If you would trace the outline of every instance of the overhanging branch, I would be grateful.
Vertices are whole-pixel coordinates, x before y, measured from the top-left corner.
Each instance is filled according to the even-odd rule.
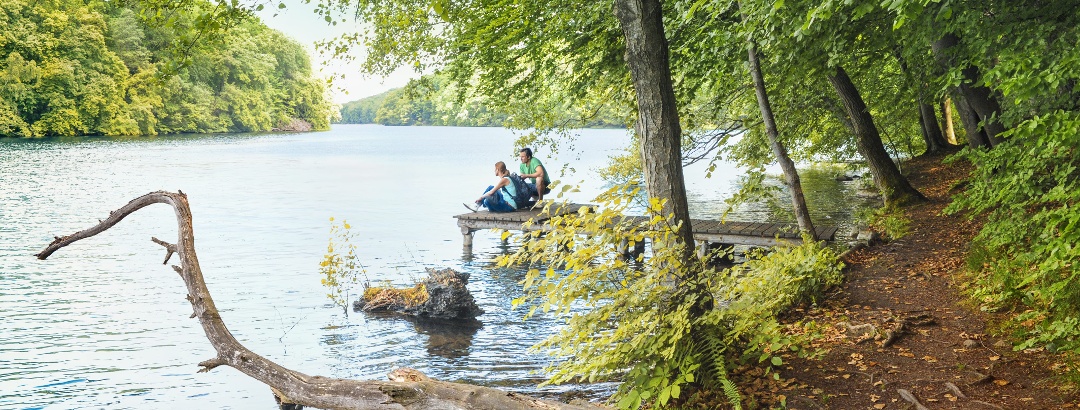
[[[45,260],[56,251],[79,240],[89,238],[110,228],[132,213],[151,204],[162,203],[170,205],[175,211],[179,230],[176,245],[153,239],[168,250],[167,261],[174,252],[181,261],[178,270],[188,290],[187,298],[200,322],[207,337],[218,354],[215,358],[198,363],[205,372],[222,365],[230,366],[272,388],[278,397],[286,397],[292,403],[327,409],[448,409],[471,408],[508,409],[582,409],[595,408],[536,399],[491,388],[426,379],[406,382],[382,381],[366,381],[310,376],[281,366],[249,350],[237,341],[224,324],[207,288],[195,252],[192,218],[186,194],[157,191],[136,198],[92,227],[67,236],[58,237],[35,257]]]

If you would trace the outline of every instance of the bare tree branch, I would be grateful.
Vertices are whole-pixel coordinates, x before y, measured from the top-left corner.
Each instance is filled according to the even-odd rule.
[[[36,256],[43,260],[59,249],[77,241],[91,237],[110,228],[132,213],[150,204],[161,203],[170,205],[175,210],[179,231],[175,245],[156,240],[172,253],[176,253],[182,264],[178,270],[185,283],[188,293],[187,298],[200,322],[207,337],[217,353],[216,358],[198,363],[205,372],[222,365],[232,367],[272,388],[282,403],[292,403],[327,409],[453,409],[476,408],[499,409],[588,409],[589,407],[536,399],[491,388],[419,378],[415,381],[404,382],[386,381],[366,381],[310,376],[281,366],[249,350],[235,339],[224,324],[206,286],[195,252],[192,218],[186,194],[158,191],[136,198],[93,227],[64,237],[58,237]]]
[[[167,264],[172,255],[176,252],[176,245],[165,242],[155,237],[152,237],[151,240],[156,243],[166,248],[167,254],[163,263],[163,264]]]

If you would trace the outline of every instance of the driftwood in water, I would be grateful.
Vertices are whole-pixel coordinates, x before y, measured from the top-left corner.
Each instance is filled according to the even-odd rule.
[[[327,409],[585,409],[588,407],[537,399],[491,388],[433,380],[425,378],[399,379],[404,381],[367,381],[310,376],[281,366],[251,351],[236,340],[226,327],[208,291],[196,256],[191,211],[185,194],[157,191],[136,198],[91,228],[63,237],[58,237],[45,249],[35,256],[43,260],[59,249],[82,239],[89,238],[110,228],[132,213],[151,204],[162,203],[169,205],[175,210],[179,229],[177,242],[173,244],[153,238],[155,242],[166,248],[165,264],[176,253],[181,265],[172,267],[185,282],[188,293],[187,298],[206,335],[216,352],[216,357],[199,363],[201,373],[223,365],[232,367],[270,387],[282,402]]]

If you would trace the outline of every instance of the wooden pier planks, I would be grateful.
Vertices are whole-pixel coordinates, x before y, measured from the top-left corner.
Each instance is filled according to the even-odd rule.
[[[802,239],[795,224],[704,220],[691,219],[695,240],[711,243],[733,244],[759,246],[776,246],[784,242],[800,243]],[[580,204],[552,204],[549,214],[541,206],[534,209],[503,213],[483,211],[455,215],[464,238],[466,247],[471,247],[473,231],[484,229],[500,229],[521,231],[530,230],[546,230],[551,228],[545,223],[550,217],[576,213],[582,208],[592,206]],[[833,240],[837,231],[837,227],[827,226],[814,226],[817,237],[822,240]],[[648,218],[639,216],[628,216],[625,218],[637,223],[644,222]],[[527,229],[522,225],[531,219],[533,224]]]

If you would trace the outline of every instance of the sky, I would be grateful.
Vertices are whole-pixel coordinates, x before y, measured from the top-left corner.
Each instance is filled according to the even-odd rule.
[[[284,9],[277,9],[278,1],[273,1],[262,11],[256,13],[267,26],[280,31],[302,44],[310,53],[313,70],[321,77],[326,78],[336,74],[345,74],[345,79],[336,78],[331,88],[331,100],[337,104],[342,104],[406,85],[409,79],[419,76],[410,69],[400,70],[386,77],[366,77],[359,73],[359,62],[347,63],[322,56],[315,50],[314,43],[321,40],[333,38],[344,33],[359,31],[360,22],[340,23],[333,27],[314,12],[314,7],[310,4],[306,4],[301,0],[283,0],[288,7]],[[359,56],[363,51],[358,49],[354,51]]]

